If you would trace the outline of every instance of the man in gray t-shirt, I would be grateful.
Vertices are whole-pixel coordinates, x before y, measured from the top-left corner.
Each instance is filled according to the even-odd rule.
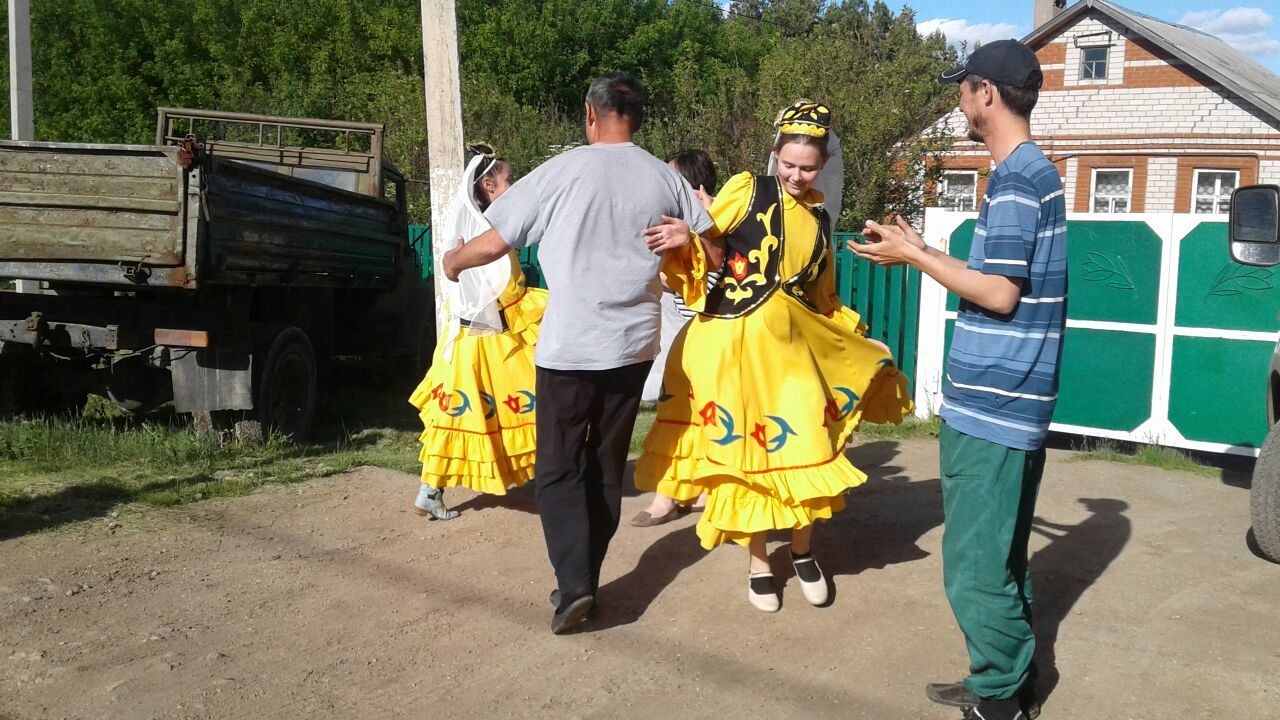
[[[586,133],[589,144],[551,159],[515,184],[486,211],[493,228],[442,257],[445,275],[455,281],[461,271],[498,259],[510,250],[541,242],[539,259],[550,294],[536,350],[536,495],[549,555],[557,580],[551,631],[558,634],[582,622],[593,607],[604,557],[619,520],[623,473],[643,384],[658,350],[660,284],[658,277],[661,251],[688,242],[688,238],[646,236],[646,230],[679,217],[695,232],[703,232],[713,224],[688,184],[674,170],[630,141],[644,119],[644,92],[637,82],[624,74],[612,74],[594,80],[586,98]]]

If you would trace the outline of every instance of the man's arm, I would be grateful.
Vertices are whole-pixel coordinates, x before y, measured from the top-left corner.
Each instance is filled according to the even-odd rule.
[[[446,252],[441,261],[445,276],[451,281],[456,282],[461,272],[465,270],[485,265],[506,255],[510,249],[495,227],[490,229],[464,244],[460,237],[455,248]]]
[[[863,235],[872,242],[860,243],[850,240],[846,246],[860,257],[879,265],[890,266],[908,264],[931,277],[952,292],[968,301],[998,314],[1010,314],[1016,309],[1021,296],[1022,285],[1020,279],[998,275],[990,275],[967,267],[965,262],[926,245],[920,235],[899,216],[896,227],[883,225],[868,220]]]

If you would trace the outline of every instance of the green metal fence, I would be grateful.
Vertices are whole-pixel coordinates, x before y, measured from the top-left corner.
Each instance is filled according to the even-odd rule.
[[[914,374],[918,341],[918,324],[920,289],[920,272],[905,267],[882,268],[860,260],[846,248],[846,240],[855,237],[855,233],[835,233],[835,266],[837,290],[842,302],[859,313],[868,327],[868,335],[888,345],[900,366],[912,381],[914,390]],[[423,226],[410,226],[410,243],[420,255],[423,278],[431,278],[433,271],[429,228]],[[537,259],[537,245],[519,251],[520,260],[529,286],[546,287]]]
[[[876,266],[859,258],[846,248],[847,239],[856,237],[856,233],[835,233],[836,287],[842,302],[860,314],[864,323],[868,325],[868,335],[888,345],[901,368],[907,373],[914,391],[921,277],[919,271],[905,266],[887,268]]]

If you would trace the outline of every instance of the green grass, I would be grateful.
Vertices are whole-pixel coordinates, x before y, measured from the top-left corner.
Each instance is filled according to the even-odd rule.
[[[856,432],[856,436],[863,438],[886,439],[904,439],[937,438],[940,432],[941,418],[937,416],[924,420],[911,416],[904,419],[900,425],[888,424],[862,424]]]
[[[644,440],[653,424],[656,417],[656,406],[649,403],[643,403],[638,414],[630,445],[630,454],[633,456],[638,455],[642,450]]]
[[[1155,445],[1139,444],[1123,444],[1106,440],[1100,441],[1087,441],[1070,460],[1074,462],[1096,460],[1147,466],[1167,470],[1188,472],[1205,476],[1215,477],[1220,474],[1220,469],[1203,464],[1190,455],[1178,449]]]
[[[75,416],[16,418],[0,421],[0,538],[102,515],[108,508],[124,504],[170,506],[211,497],[242,495],[268,483],[286,483],[343,472],[366,464],[417,474],[420,424],[415,412],[405,401],[414,384],[372,367],[352,366],[341,369],[333,385],[340,390],[318,410],[314,442],[298,445],[276,437],[263,444],[222,443],[194,432],[181,416],[159,414],[146,418],[129,418],[103,399],[91,397],[83,412]]]

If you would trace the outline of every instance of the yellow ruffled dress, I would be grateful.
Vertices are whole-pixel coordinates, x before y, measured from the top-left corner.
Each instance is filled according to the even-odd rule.
[[[408,400],[419,412],[425,429],[420,437],[421,482],[436,488],[462,486],[481,493],[500,495],[529,481],[534,477],[536,396],[534,350],[547,299],[546,290],[527,288],[516,255],[511,253],[512,276],[499,301],[506,329],[498,334],[476,334],[464,327],[454,346],[451,361],[442,359],[444,343],[439,343],[429,371]]]
[[[635,484],[641,491],[656,491],[685,503],[706,490],[710,493],[696,531],[707,550],[729,540],[745,545],[752,534],[766,530],[803,528],[843,508],[843,491],[866,482],[866,475],[854,467],[843,454],[850,435],[861,420],[897,423],[913,409],[905,378],[884,348],[864,337],[858,314],[841,306],[834,285],[834,262],[803,290],[823,314],[819,314],[780,289],[748,314],[730,319],[697,316],[680,332],[669,353],[656,419],[636,466]],[[784,239],[779,275],[784,281],[800,274],[811,261],[819,235],[816,215],[783,191]],[[663,269],[671,284],[691,308],[700,309],[705,298],[705,261],[698,241],[679,251],[667,253]],[[744,219],[750,202],[753,178],[745,172],[728,181],[709,210],[717,227],[730,232]],[[803,201],[810,206],[821,202],[821,193],[811,190]]]

